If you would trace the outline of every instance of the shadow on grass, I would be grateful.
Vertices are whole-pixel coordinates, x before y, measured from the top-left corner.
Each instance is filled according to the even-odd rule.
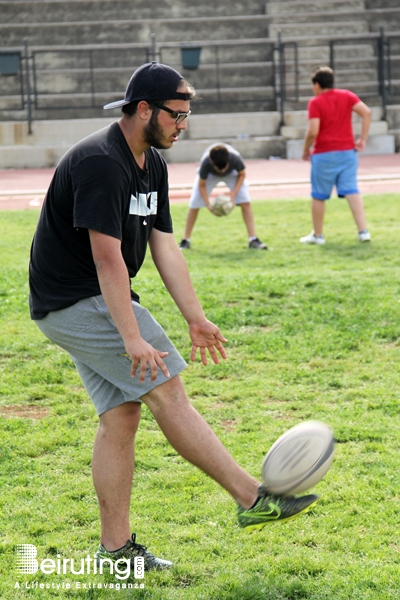
[[[240,583],[235,583],[215,591],[211,600],[295,600],[303,598],[309,598],[309,590],[299,581],[283,583],[274,583],[263,578],[259,577],[252,577]]]
[[[379,247],[375,246],[371,243],[366,244],[342,242],[327,242],[321,249],[325,254],[334,255],[340,258],[345,258],[349,257],[360,260],[369,260],[371,257],[376,258],[381,252]]]

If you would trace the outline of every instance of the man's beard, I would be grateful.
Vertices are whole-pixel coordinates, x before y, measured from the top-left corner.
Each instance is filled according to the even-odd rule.
[[[157,113],[153,111],[149,122],[144,129],[144,139],[146,143],[155,148],[160,149],[166,149],[170,146],[163,144],[162,140],[163,136],[163,132],[161,128],[158,123],[157,116],[158,118],[158,110]]]

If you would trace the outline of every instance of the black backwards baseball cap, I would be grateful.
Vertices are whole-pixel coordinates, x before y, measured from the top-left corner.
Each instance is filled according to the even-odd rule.
[[[103,109],[111,109],[123,106],[132,102],[142,100],[151,101],[181,99],[182,100],[191,100],[193,94],[178,92],[177,89],[183,77],[181,74],[171,67],[154,61],[140,66],[133,74],[127,86],[124,99],[106,104]]]

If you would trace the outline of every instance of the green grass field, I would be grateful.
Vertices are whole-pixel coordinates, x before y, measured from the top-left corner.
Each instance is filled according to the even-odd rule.
[[[99,540],[98,508],[90,473],[92,444],[97,424],[97,417],[68,356],[46,340],[30,320],[27,307],[27,269],[30,244],[38,215],[37,211],[0,212],[2,234],[0,238],[0,436],[0,596],[1,600],[72,598],[106,599],[135,598],[205,600],[386,600],[400,597],[400,414],[400,311],[399,194],[365,198],[368,221],[374,242],[359,245],[347,205],[339,199],[328,203],[324,247],[302,246],[297,240],[310,231],[309,203],[305,200],[256,201],[253,205],[259,237],[270,246],[267,252],[247,251],[244,227],[238,209],[222,221],[202,211],[192,239],[192,249],[185,254],[195,287],[209,317],[226,334],[229,359],[219,366],[191,364],[182,376],[195,407],[205,417],[240,464],[258,477],[263,456],[277,437],[293,425],[307,419],[320,419],[333,427],[338,442],[333,467],[314,491],[322,497],[313,512],[290,523],[273,525],[256,534],[248,535],[237,526],[234,502],[214,482],[179,457],[166,441],[145,407],[137,442],[137,463],[131,514],[132,529],[151,551],[174,561],[177,567],[168,572],[146,574],[143,589],[103,588],[118,581],[111,576],[17,574],[15,545],[36,544],[39,560],[93,556]],[[145,306],[149,307],[187,359],[191,350],[186,326],[148,258],[135,286]],[[180,239],[186,213],[186,205],[172,206],[176,235]],[[36,583],[61,588],[30,587]]]

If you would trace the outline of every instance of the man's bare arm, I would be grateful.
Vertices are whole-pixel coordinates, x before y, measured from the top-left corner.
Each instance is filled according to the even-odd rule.
[[[167,289],[189,326],[189,331],[192,341],[191,360],[194,360],[198,348],[203,364],[207,364],[206,350],[208,350],[214,363],[218,363],[219,359],[216,350],[223,358],[227,358],[222,342],[227,342],[217,327],[207,319],[193,288],[186,263],[173,235],[153,229],[150,238],[149,242],[153,260]]]
[[[126,351],[132,362],[131,375],[135,376],[138,366],[140,366],[140,381],[144,382],[147,365],[151,368],[151,381],[156,380],[158,367],[162,370],[165,376],[170,377],[167,368],[162,359],[169,353],[157,351],[141,337],[139,329],[132,306],[129,274],[121,253],[121,242],[117,239],[93,230],[89,230],[93,258],[96,268],[101,291],[105,302],[115,324],[123,340]]]
[[[361,132],[360,137],[356,140],[356,148],[358,151],[362,151],[365,149],[371,122],[371,111],[367,105],[361,101],[352,106],[354,107],[351,109],[362,118]]]
[[[310,150],[314,143],[318,135],[320,127],[320,118],[313,118],[308,120],[308,128],[307,130],[303,148],[303,154],[302,156],[303,160],[310,160]]]

